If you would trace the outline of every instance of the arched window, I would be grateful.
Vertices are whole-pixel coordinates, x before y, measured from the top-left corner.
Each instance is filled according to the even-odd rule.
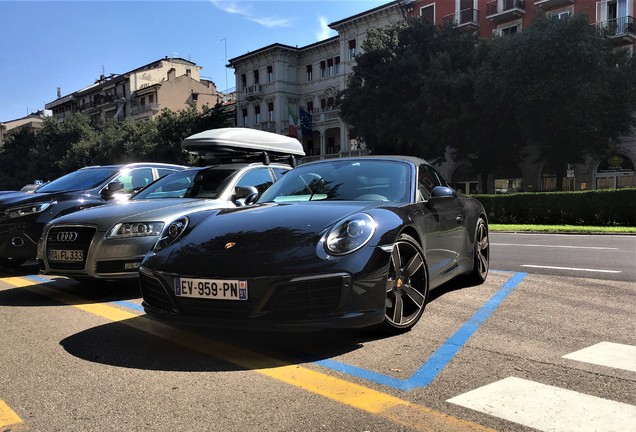
[[[595,189],[618,189],[623,188],[636,187],[636,180],[634,164],[628,157],[620,154],[616,154],[600,162],[595,172]]]
[[[523,189],[523,176],[519,166],[513,165],[509,166],[503,167],[494,173],[494,179],[495,193],[512,193],[521,192]]]

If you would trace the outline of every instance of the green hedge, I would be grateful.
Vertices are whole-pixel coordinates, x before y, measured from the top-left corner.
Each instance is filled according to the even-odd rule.
[[[628,189],[568,192],[523,193],[500,195],[471,195],[482,202],[487,212],[489,222],[503,224],[579,225],[602,226],[636,226],[636,188]]]

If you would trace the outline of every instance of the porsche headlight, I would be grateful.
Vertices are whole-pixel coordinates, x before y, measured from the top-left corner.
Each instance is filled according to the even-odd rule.
[[[164,226],[164,222],[135,222],[133,223],[119,223],[114,226],[108,234],[106,238],[128,238],[137,237],[156,236],[160,235]]]
[[[360,213],[349,217],[336,224],[327,234],[325,238],[324,245],[326,252],[332,255],[344,255],[359,249],[369,241],[375,232],[376,224],[372,217],[364,213]]]
[[[53,202],[40,202],[26,205],[18,206],[10,208],[4,211],[5,216],[12,218],[20,217],[39,213],[43,212],[53,204]]]
[[[189,219],[185,216],[177,219],[166,226],[161,233],[159,239],[153,248],[153,251],[157,252],[167,247],[175,242],[183,233],[188,225]]]

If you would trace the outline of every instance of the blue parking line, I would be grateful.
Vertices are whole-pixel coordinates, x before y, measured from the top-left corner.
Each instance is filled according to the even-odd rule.
[[[342,363],[329,359],[313,362],[318,365],[383,385],[406,391],[428,386],[472,336],[477,331],[479,327],[494,311],[520,282],[525,278],[526,273],[516,272],[488,302],[483,306],[435,352],[431,356],[411,377],[405,380],[398,379],[382,374]]]
[[[46,283],[54,282],[54,280],[48,279],[40,276],[34,275],[26,275],[28,276],[23,276],[24,278],[33,280],[37,282]]]
[[[144,310],[142,306],[138,304],[131,302],[121,300],[123,301],[117,301],[111,302],[111,304],[115,304],[131,309],[142,312],[144,312]]]

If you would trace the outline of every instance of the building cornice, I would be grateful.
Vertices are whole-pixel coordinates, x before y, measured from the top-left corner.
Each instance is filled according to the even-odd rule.
[[[327,26],[332,29],[339,32],[339,29],[345,27],[354,23],[359,20],[371,18],[371,17],[385,12],[390,9],[402,6],[400,5],[406,1],[404,0],[395,0],[375,8],[371,9],[341,20],[332,23]]]

